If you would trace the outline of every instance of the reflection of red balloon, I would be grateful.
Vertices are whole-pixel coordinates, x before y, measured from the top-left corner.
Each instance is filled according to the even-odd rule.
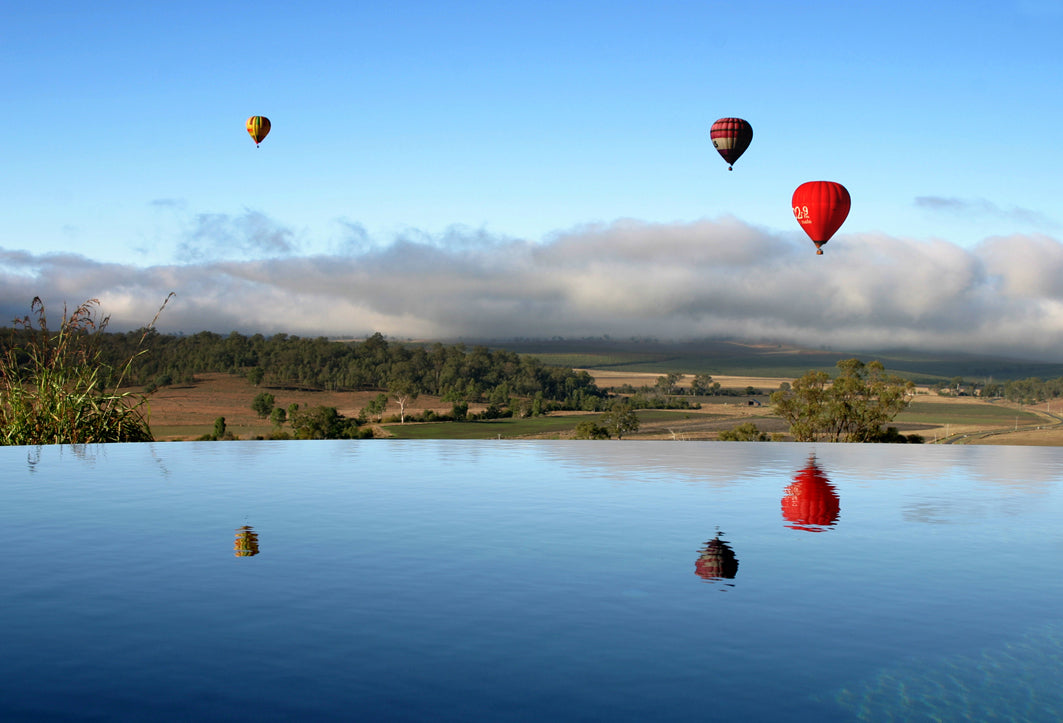
[[[786,526],[795,529],[818,532],[834,525],[839,517],[840,509],[840,502],[834,487],[812,457],[807,466],[797,473],[792,484],[787,487],[781,504],[784,519],[792,523]]]
[[[696,574],[706,580],[733,579],[736,575],[738,567],[738,561],[731,547],[717,535],[715,538],[707,542],[700,551],[700,555],[696,563]]]
[[[729,170],[733,170],[733,165],[749,146],[752,140],[753,132],[750,124],[745,119],[729,117],[719,119],[712,124],[710,131],[710,137],[715,148],[729,165]]]
[[[826,181],[805,182],[797,188],[792,197],[792,209],[796,219],[817,247],[817,254],[823,253],[821,248],[841,226],[849,213],[851,205],[851,198],[845,187],[838,183]]]

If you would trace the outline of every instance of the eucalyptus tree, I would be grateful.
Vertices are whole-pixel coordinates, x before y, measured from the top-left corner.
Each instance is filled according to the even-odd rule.
[[[874,361],[866,364],[857,358],[837,362],[839,373],[833,380],[825,371],[812,370],[794,382],[790,389],[781,389],[770,396],[775,410],[790,426],[790,433],[796,441],[873,442],[883,439],[889,422],[908,406],[914,384],[899,377],[888,375],[880,362]]]

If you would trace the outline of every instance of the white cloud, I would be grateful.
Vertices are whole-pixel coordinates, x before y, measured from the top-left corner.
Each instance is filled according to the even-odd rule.
[[[169,291],[178,293],[159,322],[162,331],[229,331],[344,336],[381,332],[394,337],[471,338],[631,336],[680,339],[724,336],[863,350],[899,346],[1049,356],[1063,351],[1063,242],[1043,234],[990,238],[971,250],[942,241],[922,241],[871,234],[839,234],[820,257],[802,236],[776,233],[727,218],[668,225],[626,221],[571,229],[540,243],[489,235],[480,230],[455,227],[437,236],[409,229],[389,244],[369,244],[364,230],[351,223],[352,242],[333,254],[296,256],[289,231],[251,214],[236,223],[226,217],[197,226],[201,244],[223,242],[239,228],[257,240],[246,247],[271,252],[259,260],[200,260],[196,263],[147,267],[99,263],[77,255],[42,255],[0,250],[0,319],[24,315],[33,296],[40,295],[52,307],[99,297],[115,328],[136,328],[148,323]]]
[[[241,215],[206,213],[195,215],[184,231],[178,244],[177,257],[182,260],[195,262],[209,260],[254,257],[258,255],[285,256],[296,252],[298,248],[293,231],[278,224],[261,212],[248,210]]]
[[[915,198],[914,202],[917,207],[936,213],[947,213],[951,215],[975,220],[982,219],[997,219],[1020,224],[1043,230],[1054,230],[1060,227],[1059,223],[1039,212],[1022,207],[1001,208],[994,203],[985,199],[963,199],[951,197],[922,196]]]

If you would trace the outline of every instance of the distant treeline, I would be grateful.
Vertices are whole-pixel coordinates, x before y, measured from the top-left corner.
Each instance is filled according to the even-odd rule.
[[[992,383],[985,386],[982,393],[988,396],[1002,396],[1011,402],[1026,403],[1035,403],[1063,397],[1063,377],[1045,380],[1037,377],[1009,381],[1002,384]]]
[[[1014,403],[1030,404],[1057,399],[1063,397],[1063,377],[1048,379],[1034,377],[998,382],[976,383],[955,376],[950,382],[940,381],[932,387],[941,395],[975,395],[987,398],[1003,398]]]
[[[341,391],[377,390],[437,396],[448,402],[476,402],[507,406],[515,399],[529,400],[543,411],[550,409],[603,410],[607,394],[598,388],[589,374],[564,367],[546,365],[536,358],[480,346],[389,343],[379,332],[363,341],[339,342],[322,337],[304,338],[287,334],[246,336],[235,332],[225,335],[205,331],[190,335],[169,335],[151,331],[140,330],[122,333],[91,334],[93,343],[99,344],[103,363],[117,370],[130,356],[137,356],[126,383],[152,388],[195,382],[195,374],[213,372],[245,375],[253,384],[277,388]],[[5,329],[0,330],[0,349],[22,346],[20,336],[27,332]],[[147,351],[137,357],[138,348]]]

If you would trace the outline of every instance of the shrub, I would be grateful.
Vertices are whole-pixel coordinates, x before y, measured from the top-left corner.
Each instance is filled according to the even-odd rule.
[[[256,412],[259,417],[263,419],[269,417],[275,406],[275,399],[274,395],[268,392],[261,392],[253,398],[251,405],[252,410]]]
[[[609,439],[610,435],[609,430],[598,424],[593,420],[585,420],[578,423],[575,428],[574,433],[575,439]]]
[[[754,423],[746,422],[738,425],[730,430],[721,431],[719,435],[719,440],[724,441],[768,441],[769,435],[765,432],[760,431]]]
[[[66,308],[59,329],[54,332],[49,329],[44,304],[38,296],[32,300],[30,315],[15,320],[0,360],[0,444],[23,445],[153,441],[148,421],[146,393],[135,394],[121,391],[135,360],[147,352],[144,344],[172,293],[163,303],[150,325],[146,327],[132,355],[119,368],[112,368],[104,362],[100,341],[110,317],[97,318],[98,299],[89,299],[68,315]]]

